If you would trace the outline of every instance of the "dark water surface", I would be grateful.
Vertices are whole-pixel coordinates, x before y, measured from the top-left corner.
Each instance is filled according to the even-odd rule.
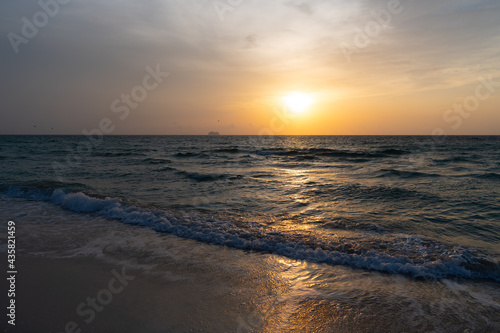
[[[90,213],[204,242],[283,255],[290,258],[432,279],[450,277],[500,280],[500,137],[447,137],[436,143],[432,137],[396,136],[290,136],[268,137],[228,136],[111,136],[106,138],[75,136],[1,136],[0,141],[0,190],[7,196],[47,201],[76,212]]]
[[[393,332],[500,332],[500,137],[448,137],[444,138],[420,137],[308,137],[292,136],[270,137],[220,136],[113,136],[102,139],[79,136],[0,136],[0,217],[2,221],[16,220],[17,253],[35,258],[96,258],[166,277],[165,284],[176,280],[201,281],[207,292],[234,300],[242,308],[229,319],[229,331]],[[0,230],[0,250],[7,252],[6,227]],[[215,318],[204,318],[209,324]]]

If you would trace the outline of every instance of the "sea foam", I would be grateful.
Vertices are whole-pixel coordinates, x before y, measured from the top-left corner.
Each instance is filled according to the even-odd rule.
[[[97,198],[81,192],[66,192],[62,189],[50,190],[31,187],[11,187],[5,193],[9,196],[48,201],[70,211],[82,213],[93,213],[109,219],[118,220],[124,223],[147,227],[159,232],[163,232],[203,242],[248,250],[260,251],[282,255],[290,258],[334,265],[344,265],[356,268],[396,274],[402,274],[417,278],[437,279],[450,277],[500,280],[500,267],[499,263],[475,251],[458,247],[450,247],[437,243],[430,243],[417,236],[399,235],[389,240],[371,237],[366,240],[344,238],[330,239],[324,235],[316,235],[312,232],[302,233],[287,232],[257,224],[249,223],[247,227],[243,228],[232,221],[205,217],[194,214],[180,218],[168,211],[128,205],[116,198]]]

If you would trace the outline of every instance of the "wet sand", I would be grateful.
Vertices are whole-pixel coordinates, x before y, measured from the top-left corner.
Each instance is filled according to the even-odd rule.
[[[161,278],[143,274],[139,270],[125,269],[125,278],[131,279],[121,292],[112,295],[109,301],[109,282],[115,278],[114,291],[120,290],[123,285],[115,277],[113,270],[123,277],[121,267],[101,262],[91,258],[65,259],[25,258],[19,258],[19,273],[17,279],[17,293],[16,297],[17,309],[15,329],[8,327],[7,332],[65,332],[66,327],[77,326],[74,330],[68,329],[67,332],[78,332],[78,328],[85,332],[199,332],[206,331],[217,332],[236,331],[240,305],[238,300],[225,297],[218,297],[209,291],[197,287],[196,283],[181,281],[166,281]],[[88,297],[96,299],[96,312],[88,301]],[[77,309],[80,304],[85,304],[80,311],[84,316],[78,314]],[[91,319],[91,311],[96,317],[88,323],[84,321]],[[2,281],[2,291],[7,287]]]
[[[6,319],[0,322],[0,331],[29,333],[42,332],[144,332],[343,332],[497,332],[500,328],[500,294],[498,284],[486,281],[479,283],[464,281],[417,281],[400,276],[295,260],[272,254],[250,252],[188,240],[92,215],[72,213],[49,204],[21,199],[11,199],[0,203],[1,220],[16,220],[17,251],[16,328],[9,326]],[[0,256],[6,259],[6,223],[0,230]],[[2,278],[0,285],[2,292],[7,290],[7,280]],[[2,297],[2,319],[6,306],[6,297]],[[1,260],[4,272],[6,260]]]

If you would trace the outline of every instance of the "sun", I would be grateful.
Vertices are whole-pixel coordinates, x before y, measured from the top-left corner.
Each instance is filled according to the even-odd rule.
[[[294,91],[286,94],[281,98],[286,107],[295,113],[302,113],[308,109],[313,102],[313,97],[309,94],[301,92]]]

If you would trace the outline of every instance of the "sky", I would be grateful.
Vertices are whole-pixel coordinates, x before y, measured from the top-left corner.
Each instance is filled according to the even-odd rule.
[[[496,0],[239,0],[110,0],[106,1],[88,0],[0,0],[0,90],[0,134],[76,134],[101,132],[105,134],[207,134],[210,130],[230,135],[262,134],[285,135],[466,135],[471,134],[500,135],[500,2]],[[283,99],[291,94],[307,96],[311,104],[299,113],[293,112]]]

